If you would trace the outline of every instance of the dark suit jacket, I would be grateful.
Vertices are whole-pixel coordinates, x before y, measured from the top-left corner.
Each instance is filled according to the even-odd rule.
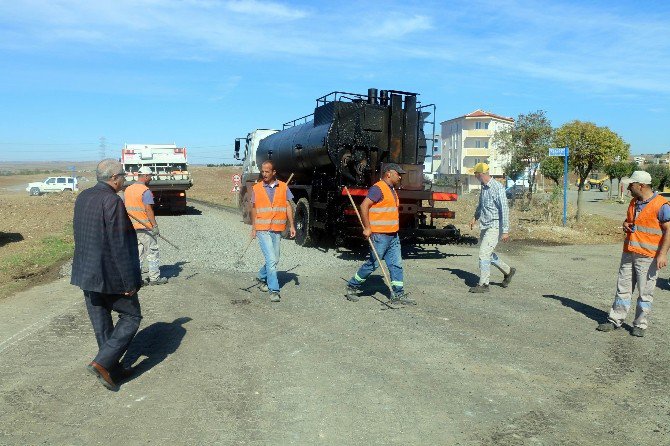
[[[142,282],[136,233],[128,216],[123,202],[110,185],[99,181],[94,187],[82,191],[76,199],[73,220],[75,248],[72,271],[71,284],[78,286],[83,290],[109,294],[119,294],[139,289]]]

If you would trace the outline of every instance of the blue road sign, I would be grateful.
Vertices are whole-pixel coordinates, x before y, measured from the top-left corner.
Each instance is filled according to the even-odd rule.
[[[568,151],[568,147],[563,147],[559,148],[549,148],[549,156],[566,156]]]

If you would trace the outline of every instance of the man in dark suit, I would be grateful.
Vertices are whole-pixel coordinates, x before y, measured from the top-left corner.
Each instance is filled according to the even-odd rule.
[[[83,291],[89,316],[94,330],[99,349],[95,358],[87,367],[88,371],[96,376],[103,385],[110,390],[118,390],[117,382],[130,376],[132,370],[123,368],[120,361],[138,330],[142,317],[137,292],[142,283],[136,234],[122,200],[117,194],[124,185],[125,173],[121,163],[113,159],[104,159],[97,165],[96,173],[98,184],[80,193],[75,203],[73,220],[75,249],[73,261],[71,284],[79,286]],[[115,327],[111,315],[112,311],[117,312],[119,317]]]

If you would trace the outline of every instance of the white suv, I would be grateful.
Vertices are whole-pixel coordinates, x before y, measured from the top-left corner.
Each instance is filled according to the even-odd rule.
[[[37,196],[49,192],[54,192],[73,191],[78,190],[78,183],[75,177],[50,177],[42,182],[36,182],[30,183],[26,189],[30,195]]]

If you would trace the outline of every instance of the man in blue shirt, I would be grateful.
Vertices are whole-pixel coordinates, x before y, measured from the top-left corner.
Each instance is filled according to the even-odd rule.
[[[489,166],[484,163],[477,163],[474,168],[474,175],[482,185],[478,205],[474,216],[470,223],[471,230],[479,219],[480,229],[480,246],[479,259],[480,277],[478,285],[468,289],[472,293],[484,293],[489,291],[490,266],[492,264],[504,274],[502,287],[508,287],[516,270],[501,260],[494,251],[499,241],[509,241],[509,211],[505,191],[502,185],[489,175]]]

